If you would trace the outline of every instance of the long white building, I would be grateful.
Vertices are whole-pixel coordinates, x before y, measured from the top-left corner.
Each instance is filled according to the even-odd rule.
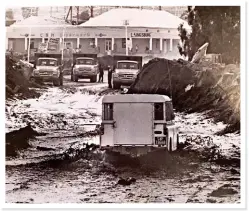
[[[182,23],[188,27],[186,22],[178,17],[173,15],[170,12],[154,10],[118,8],[119,9],[113,9],[96,17],[92,18],[88,21],[78,26],[67,25],[59,20],[49,18],[31,17],[13,25],[7,28],[7,32],[6,37],[8,41],[7,48],[19,52],[27,52],[29,38],[30,36],[30,48],[33,52],[37,50],[40,42],[46,42],[50,37],[55,38],[60,38],[60,43],[64,39],[64,46],[71,48],[80,48],[82,52],[104,54],[108,52],[114,54],[126,54],[126,41],[129,48],[129,54],[139,55],[150,54],[174,55],[178,53],[177,46],[179,42],[178,29],[177,31],[178,26]]]

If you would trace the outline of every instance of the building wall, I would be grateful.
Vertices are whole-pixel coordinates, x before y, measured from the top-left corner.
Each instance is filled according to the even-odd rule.
[[[178,39],[173,39],[173,47],[172,51],[174,52],[178,52],[178,47],[177,47],[180,40],[179,39],[177,40]]]
[[[153,53],[160,53],[160,39],[152,39],[152,49]]]
[[[147,46],[149,49],[149,40],[151,39],[144,38],[146,39],[138,38],[132,38],[132,45],[134,50],[135,50],[135,46],[138,45],[138,52],[136,53],[145,53],[145,50]]]
[[[95,44],[95,39],[88,38],[86,39],[80,39],[81,51],[84,53],[95,53],[95,48],[90,45],[91,42],[94,42]]]
[[[66,38],[65,37],[64,42],[71,42],[72,43],[72,47],[75,48],[77,48],[77,39],[75,38]]]
[[[25,53],[25,39],[23,38],[17,38],[15,39],[11,39],[12,42],[13,40],[13,51],[23,53]]]
[[[104,53],[105,51],[105,44],[106,38],[99,38],[98,41],[98,46],[100,50],[100,53]]]
[[[42,40],[41,38],[32,38],[30,41],[31,50],[32,49],[38,49],[39,48],[39,44],[43,41]]]
[[[121,38],[116,38],[115,40],[114,38],[114,43],[115,43],[117,48],[116,52],[119,53],[124,53],[125,55],[126,50],[127,49],[122,47],[126,47],[122,45],[123,41],[123,39]]]

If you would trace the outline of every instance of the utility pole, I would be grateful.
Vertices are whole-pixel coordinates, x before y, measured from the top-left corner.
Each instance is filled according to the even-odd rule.
[[[128,34],[128,30],[129,20],[124,20],[125,30],[126,44],[126,56],[128,56],[128,47],[127,42]]]
[[[31,26],[29,29],[28,43],[28,56],[27,54],[28,57],[27,59],[29,63],[30,59],[30,48],[31,34]]]

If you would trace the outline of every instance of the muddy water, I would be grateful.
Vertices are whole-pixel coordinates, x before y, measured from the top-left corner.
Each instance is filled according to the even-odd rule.
[[[132,159],[121,156],[107,154],[96,149],[83,150],[84,143],[93,143],[97,145],[99,140],[95,132],[95,124],[100,123],[101,115],[101,95],[111,93],[106,88],[106,84],[99,84],[94,86],[70,88],[51,88],[38,99],[33,99],[15,102],[9,102],[6,115],[6,130],[11,131],[24,126],[29,122],[35,130],[46,134],[29,139],[30,147],[19,151],[17,157],[6,157],[6,203],[89,203],[101,202],[105,203],[142,202],[189,203],[238,203],[240,199],[240,170],[238,165],[232,164],[228,166],[216,164],[212,161],[203,161],[197,152],[199,149],[210,146],[195,137],[211,136],[212,142],[220,146],[223,155],[227,157],[236,156],[234,151],[238,151],[240,136],[235,134],[219,137],[213,134],[224,127],[221,123],[216,124],[199,114],[186,115],[177,113],[176,123],[181,127],[181,140],[184,141],[188,137],[193,137],[190,149],[174,153],[170,155],[163,151],[148,155],[139,159]],[[130,184],[120,184],[121,177],[125,179],[131,177],[135,180]],[[75,159],[77,152],[87,152]],[[230,147],[233,143],[236,147]],[[68,158],[64,154],[72,156]]]

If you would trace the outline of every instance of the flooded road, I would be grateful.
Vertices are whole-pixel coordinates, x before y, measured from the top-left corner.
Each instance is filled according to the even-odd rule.
[[[170,155],[163,151],[154,153],[135,159],[114,155],[108,155],[98,149],[99,139],[96,126],[101,120],[101,101],[104,94],[119,94],[118,91],[114,91],[107,88],[107,83],[90,83],[85,81],[71,82],[67,79],[63,88],[50,86],[47,90],[43,90],[40,98],[7,102],[6,113],[6,133],[23,128],[28,124],[41,135],[28,139],[29,147],[19,150],[16,157],[6,156],[6,203],[109,203],[142,202],[187,203],[240,203],[240,166],[234,160],[239,160],[240,134],[229,134],[222,136],[214,135],[226,127],[221,123],[215,123],[210,119],[206,119],[204,114],[187,114],[177,113],[175,121],[180,126],[181,134],[181,142],[188,142],[184,149]],[[129,184],[122,183],[122,178],[133,178],[133,182]],[[86,143],[95,144],[88,149]],[[217,155],[222,158],[212,160]]]

